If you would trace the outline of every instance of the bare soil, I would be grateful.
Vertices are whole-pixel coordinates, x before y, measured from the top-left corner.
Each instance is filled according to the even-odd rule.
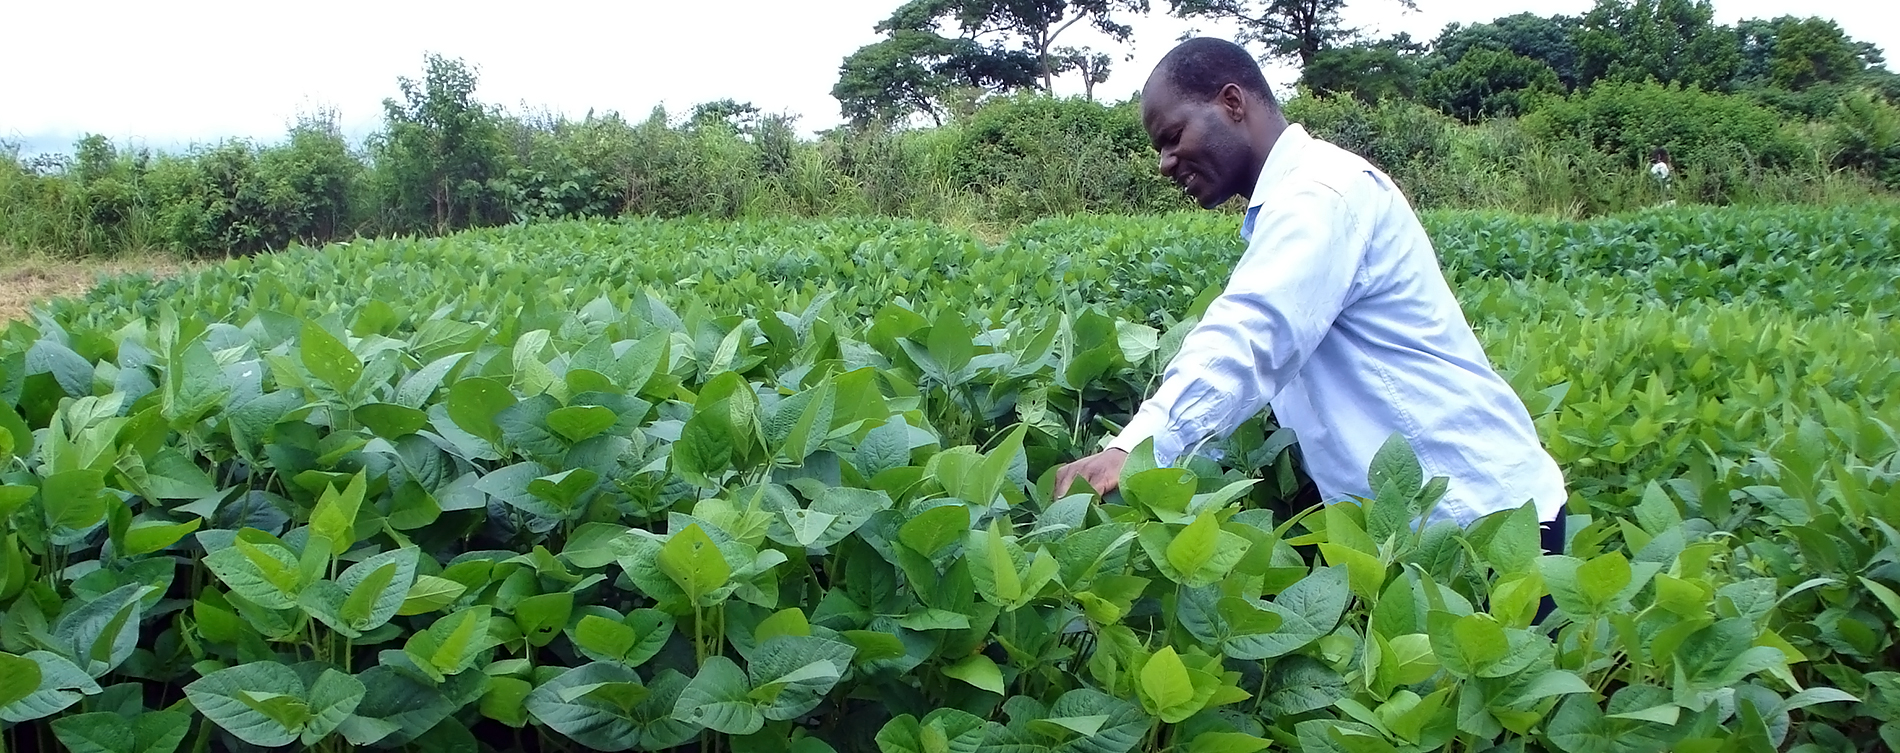
[[[69,297],[81,295],[91,289],[101,275],[117,275],[138,272],[147,272],[159,277],[168,277],[191,269],[194,265],[174,257],[157,255],[120,257],[111,259],[80,259],[33,255],[21,257],[0,257],[0,323],[25,318],[31,306],[56,297]]]

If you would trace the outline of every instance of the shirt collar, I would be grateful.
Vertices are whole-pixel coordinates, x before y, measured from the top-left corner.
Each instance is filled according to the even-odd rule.
[[[1288,125],[1276,141],[1265,162],[1250,197],[1250,201],[1243,220],[1241,233],[1243,238],[1251,238],[1253,226],[1265,202],[1268,188],[1293,170],[1300,154],[1312,138],[1300,124],[1294,123]]]

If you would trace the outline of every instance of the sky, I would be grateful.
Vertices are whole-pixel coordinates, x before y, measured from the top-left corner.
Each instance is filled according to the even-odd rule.
[[[353,140],[378,127],[383,99],[399,96],[397,77],[421,78],[426,52],[464,59],[479,72],[478,99],[516,111],[554,111],[578,118],[591,110],[643,117],[657,105],[679,114],[699,102],[730,98],[773,112],[795,113],[805,133],[836,126],[842,117],[829,93],[842,58],[880,37],[872,28],[903,0],[741,0],[494,3],[486,0],[338,0],[296,4],[230,0],[7,0],[5,41],[0,50],[0,141],[18,144],[24,153],[67,152],[82,133],[101,133],[120,143],[170,150],[237,137],[276,142],[301,113],[334,111]],[[1474,23],[1520,12],[1582,14],[1593,0],[1418,0],[1418,11],[1405,12],[1396,0],[1352,0],[1346,21],[1381,36],[1403,31],[1427,41],[1450,23]],[[1150,15],[1123,17],[1135,30],[1131,45],[1120,45],[1078,24],[1058,44],[1086,44],[1117,56],[1110,80],[1096,87],[1097,99],[1123,100],[1137,90],[1155,63],[1186,32],[1232,37],[1231,26],[1167,16],[1167,0],[1154,0]],[[1888,0],[1715,0],[1717,21],[1731,24],[1742,18],[1811,15],[1834,19],[1852,36],[1900,57],[1900,5]],[[1281,65],[1267,70],[1276,87],[1290,86],[1298,71]],[[1081,94],[1081,82],[1073,75],[1057,81],[1057,94]]]

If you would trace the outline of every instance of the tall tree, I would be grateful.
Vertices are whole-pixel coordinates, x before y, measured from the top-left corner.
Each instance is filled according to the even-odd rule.
[[[1765,84],[1791,90],[1798,90],[1819,84],[1848,82],[1871,68],[1880,66],[1883,59],[1877,47],[1850,39],[1835,21],[1814,17],[1802,18],[1783,16],[1772,20],[1750,19],[1737,24],[1742,56],[1738,78],[1744,82]]]
[[[1286,60],[1297,59],[1302,66],[1312,63],[1322,50],[1351,42],[1359,37],[1361,29],[1345,26],[1340,14],[1347,0],[1171,0],[1171,13],[1182,18],[1201,17],[1234,22],[1240,26],[1242,41],[1264,43],[1270,57]],[[1416,0],[1394,0],[1407,10],[1416,10]]]
[[[969,38],[949,38],[927,30],[879,25],[888,38],[859,49],[841,63],[839,80],[831,90],[846,117],[859,127],[877,122],[896,123],[920,113],[940,125],[947,110],[946,99],[959,90],[976,89],[1001,92],[1035,86],[1037,62],[1026,54],[983,45]]]
[[[430,54],[426,56],[426,73],[422,81],[399,77],[402,100],[385,99],[385,130],[371,137],[370,146],[382,178],[380,184],[386,208],[406,215],[397,223],[431,223],[435,232],[445,232],[482,221],[495,209],[486,182],[505,173],[498,123],[487,107],[472,96],[477,83],[477,72],[461,60]]]
[[[1425,48],[1402,33],[1389,38],[1368,43],[1358,43],[1323,49],[1302,70],[1301,85],[1319,94],[1349,94],[1369,104],[1386,99],[1409,99],[1416,96],[1421,78],[1420,62]]]
[[[1564,88],[1574,88],[1578,83],[1578,50],[1575,37],[1582,24],[1581,17],[1561,15],[1541,16],[1530,13],[1520,13],[1483,23],[1448,25],[1432,43],[1431,63],[1434,67],[1456,65],[1467,55],[1478,50],[1504,51],[1545,64],[1555,72]]]
[[[887,37],[846,57],[833,92],[848,117],[860,124],[878,120],[891,121],[921,113],[941,123],[945,98],[961,89],[997,92],[1033,88],[1052,93],[1054,77],[1070,70],[1082,72],[1086,91],[1092,96],[1093,86],[1107,79],[1110,58],[1084,47],[1056,46],[1069,29],[1084,23],[1118,41],[1127,41],[1133,29],[1115,19],[1118,12],[1148,12],[1148,0],[909,0],[875,28]]]
[[[1714,23],[1711,0],[1600,0],[1584,18],[1576,39],[1579,53],[1579,83],[1586,86],[1599,80],[1642,82],[1651,79],[1664,83],[1694,85],[1709,90],[1728,90],[1741,62],[1741,45],[1733,29]]]
[[[1118,42],[1126,42],[1132,34],[1132,27],[1117,21],[1115,15],[1121,12],[1146,13],[1149,8],[1148,0],[912,0],[897,11],[892,18],[920,19],[953,24],[966,38],[996,42],[1008,49],[1020,50],[1036,58],[1042,91],[1052,93],[1054,77],[1072,66],[1075,54],[1087,54],[1089,50],[1058,50],[1055,43],[1065,32],[1083,22]]]
[[[1094,101],[1093,92],[1095,85],[1107,82],[1111,69],[1111,60],[1109,55],[1082,48],[1065,47],[1058,50],[1058,58],[1065,62],[1065,68],[1075,70],[1082,74],[1085,98]]]
[[[1479,48],[1464,55],[1454,64],[1434,71],[1422,85],[1423,99],[1440,110],[1467,122],[1473,122],[1486,117],[1512,117],[1527,113],[1539,95],[1560,93],[1562,89],[1558,73],[1546,63],[1503,49]]]

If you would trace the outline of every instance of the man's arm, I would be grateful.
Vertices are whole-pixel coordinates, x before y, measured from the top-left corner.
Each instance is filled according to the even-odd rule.
[[[1102,491],[1099,481],[1118,477],[1123,459],[1144,440],[1153,437],[1157,463],[1171,464],[1189,447],[1207,437],[1226,433],[1262,409],[1295,376],[1346,305],[1363,258],[1367,232],[1344,197],[1324,186],[1312,185],[1277,201],[1270,215],[1262,217],[1226,288],[1188,335],[1165,371],[1162,385],[1104,452],[1060,469],[1056,492],[1061,495],[1075,476],[1081,475]]]

